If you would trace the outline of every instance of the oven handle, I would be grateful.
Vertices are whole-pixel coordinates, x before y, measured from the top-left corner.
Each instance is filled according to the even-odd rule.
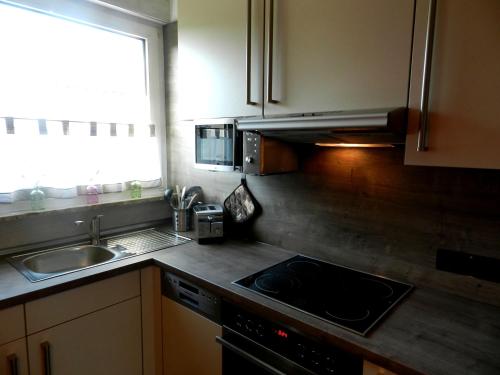
[[[238,355],[255,364],[263,368],[274,375],[286,375],[285,373],[279,370],[249,353],[233,344],[219,336],[216,336],[216,342]]]

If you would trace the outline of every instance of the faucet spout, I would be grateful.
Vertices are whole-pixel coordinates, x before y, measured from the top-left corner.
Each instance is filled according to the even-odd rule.
[[[91,241],[92,245],[97,246],[101,245],[101,219],[104,215],[97,215],[91,219],[90,232]]]

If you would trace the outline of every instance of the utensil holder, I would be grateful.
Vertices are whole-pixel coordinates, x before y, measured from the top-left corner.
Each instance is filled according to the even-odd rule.
[[[191,210],[189,209],[174,209],[173,212],[173,228],[175,232],[182,232],[189,231],[191,228]]]

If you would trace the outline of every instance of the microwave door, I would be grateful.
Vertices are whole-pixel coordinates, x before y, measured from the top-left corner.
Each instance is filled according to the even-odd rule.
[[[204,123],[195,125],[196,142],[195,143],[195,167],[202,169],[218,171],[231,171],[235,170],[235,131],[234,124],[221,123],[208,124]]]

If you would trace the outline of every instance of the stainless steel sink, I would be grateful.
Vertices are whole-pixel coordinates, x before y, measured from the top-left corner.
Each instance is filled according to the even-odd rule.
[[[82,245],[45,250],[37,252],[13,256],[7,259],[10,263],[31,281],[39,281],[71,272],[91,267],[123,258],[126,254],[122,254],[120,247],[109,247],[81,244]]]
[[[105,241],[108,246],[91,245],[87,243],[50,249],[11,256],[6,260],[32,282],[41,281],[68,273],[130,257],[178,245],[190,240],[186,238],[175,234],[157,232],[154,228],[109,238]]]
[[[102,246],[87,245],[83,246],[65,248],[41,253],[25,258],[22,262],[26,268],[33,272],[46,274],[53,273],[59,273],[87,267],[108,261],[118,256],[116,253]]]

